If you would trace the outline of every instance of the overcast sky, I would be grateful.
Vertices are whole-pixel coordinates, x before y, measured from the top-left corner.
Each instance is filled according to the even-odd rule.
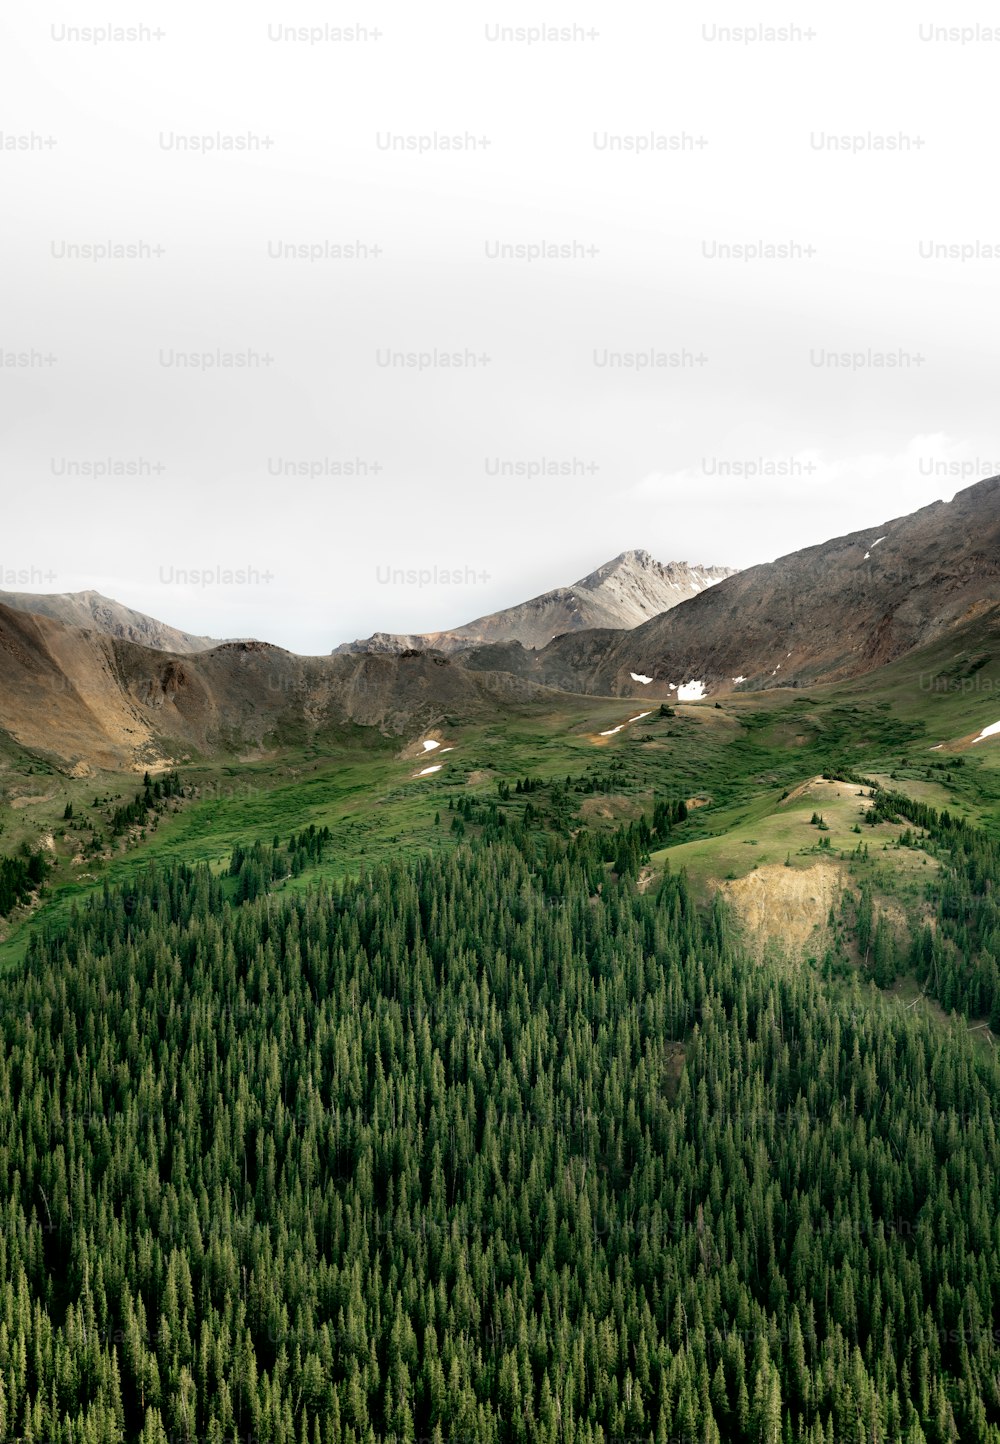
[[[192,3],[134,6],[62,0],[4,19],[0,167],[4,209],[0,398],[4,488],[0,586],[13,591],[99,590],[181,627],[218,636],[255,634],[307,653],[377,630],[449,627],[577,577],[627,547],[645,547],[662,560],[745,565],[910,511],[1000,469],[996,431],[996,307],[1000,244],[994,200],[997,15],[991,7],[872,6],[600,5],[379,4],[356,8],[246,3],[221,15]],[[742,258],[737,248],[785,247],[778,256]],[[529,40],[523,29],[542,25],[563,35]],[[100,36],[108,24],[134,28],[130,38]],[[138,248],[108,258],[81,248]]]

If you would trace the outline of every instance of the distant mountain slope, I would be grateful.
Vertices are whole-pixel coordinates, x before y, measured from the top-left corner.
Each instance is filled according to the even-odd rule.
[[[603,633],[553,641],[523,674],[566,687],[572,674],[583,691],[669,697],[681,685],[701,682],[708,696],[737,689],[809,684],[861,675],[939,637],[1000,602],[1000,476],[962,490],[952,499],[740,572],[668,612],[616,637]]]
[[[160,650],[186,654],[200,652],[219,645],[219,639],[197,636],[172,627],[92,590],[71,593],[47,594],[0,592],[0,605],[52,618],[77,627],[92,628],[106,634]]]
[[[0,727],[25,745],[75,768],[138,766],[169,756],[243,751],[304,740],[353,722],[396,734],[451,714],[470,719],[553,702],[553,690],[685,700],[749,689],[829,683],[859,677],[991,617],[1000,603],[1000,476],[911,514],[795,553],[707,585],[711,573],[689,568],[701,592],[634,628],[572,626],[540,650],[503,637],[502,612],[495,619],[500,636],[458,646],[451,656],[424,649],[307,658],[261,642],[228,643],[188,654],[164,652],[106,632],[0,604]],[[658,566],[642,553],[627,553],[569,592],[581,615],[641,608],[656,594],[645,582]],[[550,626],[561,605],[550,594],[518,609],[523,623]]]
[[[671,563],[660,564],[645,550],[628,550],[570,586],[555,589],[523,603],[477,619],[454,629],[424,634],[375,633],[371,637],[337,647],[334,654],[361,652],[390,653],[430,648],[448,653],[486,644],[516,641],[529,648],[542,648],[558,635],[598,628],[633,628],[732,574],[732,568]]]
[[[552,698],[550,691],[508,673],[468,672],[441,655],[361,656],[306,658],[262,642],[235,642],[190,655],[168,654],[89,629],[73,628],[58,620],[0,605],[0,727],[22,744],[83,775],[95,768],[138,768],[187,754],[235,753],[304,740],[350,723],[376,727],[389,735],[432,724],[447,715],[469,718]]]

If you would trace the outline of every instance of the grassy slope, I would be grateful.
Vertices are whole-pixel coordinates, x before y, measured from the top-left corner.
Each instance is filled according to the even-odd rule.
[[[654,703],[563,696],[548,715],[517,716],[460,726],[442,735],[454,750],[417,760],[400,757],[400,744],[358,727],[325,742],[285,749],[265,759],[183,768],[181,779],[201,792],[139,843],[101,863],[72,863],[76,834],[58,836],[67,800],[79,819],[92,815],[94,795],[129,801],[137,789],[135,776],[69,779],[5,740],[0,743],[0,852],[54,833],[56,865],[38,917],[55,922],[75,898],[104,879],[121,880],[153,857],[223,865],[236,841],[283,837],[312,823],[331,826],[335,842],[319,873],[336,877],[391,855],[449,846],[447,799],[470,795],[496,799],[496,780],[535,776],[551,781],[597,779],[598,793],[571,793],[573,805],[590,826],[610,826],[651,806],[654,795],[703,800],[676,835],[676,843],[653,860],[686,867],[699,890],[769,863],[843,862],[863,839],[873,854],[900,832],[887,825],[852,833],[862,803],[814,781],[822,771],[844,764],[1000,830],[1000,737],[969,745],[982,728],[1000,719],[1000,635],[984,624],[923,653],[841,686],[735,695],[718,708],[711,702],[678,706],[674,718],[662,718]],[[26,933],[23,920],[11,919],[0,947],[0,965],[22,956]],[[819,831],[808,823],[814,809],[827,818],[831,851],[818,853]],[[884,856],[902,874],[920,864],[915,855],[895,848]],[[653,712],[608,738],[599,735],[648,708]],[[417,778],[419,768],[438,762],[442,771]],[[308,886],[314,871],[288,885]]]

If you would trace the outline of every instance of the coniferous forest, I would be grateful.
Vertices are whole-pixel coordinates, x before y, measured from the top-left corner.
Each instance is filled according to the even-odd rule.
[[[111,1440],[372,1444],[376,1441],[735,1441],[739,1444],[910,1444],[1000,1440],[1000,1180],[997,1173],[998,1061],[960,1031],[832,991],[811,970],[748,960],[721,909],[696,910],[681,879],[669,874],[647,891],[608,872],[588,835],[535,850],[523,830],[463,840],[454,851],[297,894],[269,891],[273,857],[243,852],[232,877],[157,865],[79,907],[67,928],[34,936],[24,968],[5,979],[0,1077],[0,1437],[49,1444],[103,1444]],[[306,834],[281,848],[288,858],[321,846]]]
[[[0,176],[19,240],[0,244],[11,296],[0,338],[0,438],[11,479],[0,558],[0,1444],[1000,1444],[1000,438],[989,422],[1000,234],[984,232],[977,183],[996,166],[989,63],[1000,23],[883,5],[865,26],[807,3],[784,21],[732,2],[696,23],[674,5],[533,7],[378,5],[243,5],[205,25],[178,6],[65,4],[47,21],[7,5]]]

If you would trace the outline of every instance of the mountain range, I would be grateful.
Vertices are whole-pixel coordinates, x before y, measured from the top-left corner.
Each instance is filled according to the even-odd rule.
[[[177,655],[0,605],[0,727],[22,746],[84,774],[95,768],[151,768],[190,754],[237,754],[314,737],[351,722],[396,735],[415,725],[430,725],[450,712],[468,716],[550,695],[539,683],[510,674],[460,670],[439,654],[417,652],[399,656],[302,657],[262,641],[225,643],[194,655]]]
[[[220,639],[196,636],[171,626],[130,608],[93,590],[72,593],[50,594],[23,593],[0,591],[0,605],[16,610],[42,615],[78,628],[88,628],[151,648],[178,654],[191,654],[209,649],[220,644]]]
[[[538,656],[506,660],[522,674],[563,687],[571,675],[579,689],[604,694],[667,695],[682,686],[696,684],[713,697],[736,690],[833,682],[866,673],[936,638],[1000,603],[1000,476],[959,491],[950,502],[938,501],[917,511],[741,571],[672,610],[633,629],[558,638]],[[479,654],[484,665],[496,665],[487,652]]]
[[[849,679],[942,639],[995,611],[1000,597],[1000,476],[923,509],[731,575],[722,569],[661,566],[644,552],[626,552],[571,588],[558,590],[444,635],[355,644],[329,657],[304,658],[262,641],[216,643],[174,630],[91,593],[0,601],[0,730],[70,768],[141,766],[182,755],[245,751],[321,735],[327,730],[359,723],[396,736],[445,716],[494,715],[505,708],[542,705],[556,691],[683,700]],[[594,626],[599,617],[635,618],[662,601],[660,612],[636,625]],[[540,647],[543,634],[562,626],[561,633]],[[695,594],[667,606],[684,587]]]
[[[432,649],[451,653],[486,643],[516,642],[527,648],[541,649],[557,636],[599,628],[630,629],[663,613],[734,573],[732,568],[717,566],[691,566],[684,562],[660,563],[643,549],[625,551],[568,587],[553,589],[521,604],[483,616],[452,630],[410,635],[379,632],[367,638],[335,647],[334,654],[358,652],[395,653],[415,649]]]

